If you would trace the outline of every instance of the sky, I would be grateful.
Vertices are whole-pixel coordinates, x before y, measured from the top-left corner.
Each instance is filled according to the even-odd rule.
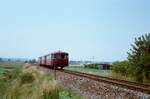
[[[0,57],[30,58],[36,58],[43,55],[59,50],[64,51],[69,53],[70,60],[79,60],[110,61],[123,60],[127,58],[127,53],[131,47],[134,42],[134,38],[150,32],[150,0],[0,0]]]

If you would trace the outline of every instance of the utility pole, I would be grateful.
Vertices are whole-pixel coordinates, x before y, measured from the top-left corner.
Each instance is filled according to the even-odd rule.
[[[56,65],[54,66],[55,70],[54,69],[55,72],[55,81],[56,79]]]
[[[54,77],[56,81],[56,65],[54,65]]]
[[[93,63],[95,58],[93,55],[92,57]]]

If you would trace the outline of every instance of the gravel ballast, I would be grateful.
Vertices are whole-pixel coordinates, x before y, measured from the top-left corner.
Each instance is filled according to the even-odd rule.
[[[139,92],[132,90],[124,88],[123,88],[109,84],[102,82],[96,81],[86,78],[73,75],[58,71],[57,70],[56,77],[57,75],[56,79],[62,83],[63,85],[69,89],[70,89],[79,94],[82,96],[83,96],[87,99],[150,99],[150,95],[145,93]],[[50,75],[54,75],[54,71],[53,70],[49,70],[42,67],[46,72],[52,74]]]

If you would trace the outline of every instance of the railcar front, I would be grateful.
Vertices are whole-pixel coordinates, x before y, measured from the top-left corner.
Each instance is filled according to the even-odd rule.
[[[53,53],[51,55],[51,62],[54,67],[63,69],[64,67],[68,66],[68,53],[64,52],[59,52],[61,51]]]

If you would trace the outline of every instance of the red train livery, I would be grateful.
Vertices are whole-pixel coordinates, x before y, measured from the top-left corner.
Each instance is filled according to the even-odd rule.
[[[45,66],[51,68],[59,68],[63,69],[64,67],[68,66],[69,58],[69,54],[65,52],[58,51],[58,52],[51,53],[47,55],[39,57],[38,60],[38,64],[41,66]]]

